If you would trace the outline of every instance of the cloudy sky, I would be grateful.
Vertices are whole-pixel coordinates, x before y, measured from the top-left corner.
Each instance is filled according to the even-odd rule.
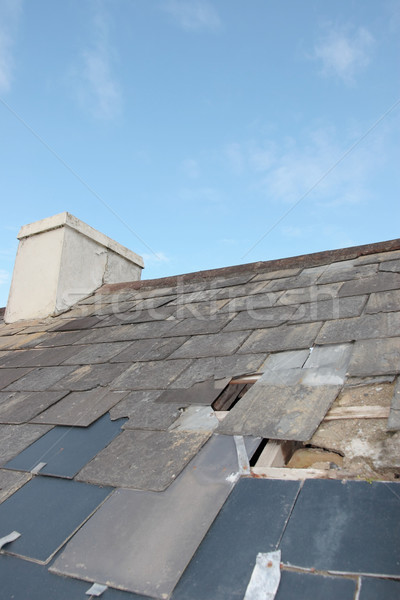
[[[144,279],[399,238],[399,170],[400,93],[399,78],[400,2],[396,0],[247,0],[0,0],[0,160],[2,217],[0,223],[0,307],[6,304],[17,244],[16,237],[21,226],[66,210],[144,257]]]

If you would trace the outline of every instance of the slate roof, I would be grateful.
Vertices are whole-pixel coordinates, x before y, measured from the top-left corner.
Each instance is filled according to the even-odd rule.
[[[104,286],[67,312],[48,319],[0,325],[0,546],[1,598],[19,600],[94,598],[93,582],[107,587],[101,596],[105,600],[154,598],[180,600],[243,599],[260,552],[260,570],[268,571],[264,553],[281,551],[280,580],[275,600],[351,600],[392,599],[400,597],[400,261],[400,239],[384,243],[161,279]],[[11,541],[5,537],[15,531],[21,534]],[[262,597],[248,591],[247,599]]]

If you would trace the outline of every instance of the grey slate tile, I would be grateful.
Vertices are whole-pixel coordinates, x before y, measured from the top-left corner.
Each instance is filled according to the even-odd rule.
[[[260,309],[251,309],[253,310],[239,312],[227,325],[223,331],[225,332],[229,331],[246,330],[271,327],[276,327],[291,319],[292,316],[296,309],[294,306],[279,306],[275,307]]]
[[[227,301],[227,303],[221,308],[221,313],[228,313],[232,315],[238,311],[249,311],[257,309],[273,307],[280,297],[281,297],[283,292],[270,292],[268,293],[262,293],[254,295],[241,297],[237,297]]]
[[[254,277],[253,281],[259,281],[272,279],[287,278],[299,275],[303,268],[289,268],[287,269],[281,269],[270,271],[265,271],[258,274]]]
[[[52,389],[57,390],[80,391],[90,390],[99,386],[106,386],[120,375],[126,370],[127,365],[123,364],[107,364],[84,365],[76,368],[68,375],[60,380],[52,386]]]
[[[170,321],[160,321],[154,320],[150,322],[129,324],[119,323],[108,327],[104,327],[92,330],[85,338],[79,341],[86,344],[99,343],[106,343],[128,341],[132,341],[138,339],[159,339],[165,335],[169,335],[169,332],[175,324],[174,320]]]
[[[281,572],[281,580],[274,600],[306,600],[310,599],[315,600],[354,600],[356,591],[356,583],[354,579],[350,579],[343,577],[338,577],[328,576],[304,572],[294,572],[285,570]]]
[[[5,534],[15,530],[21,533],[21,537],[5,546],[3,552],[30,558],[43,563],[47,562],[52,556],[79,527],[111,492],[110,488],[93,486],[83,483],[55,478],[48,478],[38,476],[31,480],[0,505],[0,520],[6,528]]]
[[[362,340],[355,343],[353,352],[348,371],[350,376],[363,377],[378,375],[394,374],[400,372],[400,337],[393,337],[395,338]]]
[[[400,507],[399,498],[400,484],[389,482],[374,482],[348,481],[344,483],[338,480],[306,480],[298,498],[282,539],[281,548],[285,562],[302,567],[341,572],[366,573],[398,576],[400,572],[400,547],[398,543],[400,536]]]
[[[117,487],[129,487],[140,490],[153,491],[163,491],[170,485],[185,466],[196,454],[209,437],[207,433],[187,433],[159,431],[131,430],[125,430],[103,450],[88,464],[81,470],[77,477],[78,480],[103,485],[111,485]]]
[[[331,300],[338,297],[338,292],[342,285],[342,283],[332,283],[334,284],[314,285],[309,287],[288,289],[283,293],[277,301],[277,305],[286,305],[319,302],[326,300]]]
[[[272,281],[268,283],[266,290],[269,291],[276,291],[292,289],[296,288],[300,288],[309,287],[315,284],[317,280],[321,273],[318,271],[312,272],[308,272],[303,271],[300,275],[294,276],[282,279],[277,279]]]
[[[398,290],[389,290],[391,291],[380,292],[371,294],[368,301],[366,308],[366,313],[371,313],[385,312],[400,311],[400,294]]]
[[[35,417],[65,396],[69,392],[0,392],[0,423],[7,424],[21,424],[29,421]]]
[[[105,322],[99,324],[99,327],[108,326],[106,327],[112,326],[128,324],[152,322],[158,322],[166,320],[176,312],[176,305],[165,305],[167,306],[156,307],[138,310],[134,310],[127,312],[115,314]]]
[[[48,333],[36,346],[42,348],[49,347],[68,346],[78,341],[88,334],[86,330],[82,330],[80,331],[75,331],[60,333]]]
[[[212,408],[208,406],[199,406],[194,405],[184,408],[178,419],[169,427],[169,431],[198,431],[213,432],[218,426],[219,422]]]
[[[171,355],[171,358],[193,358],[210,357],[232,355],[242,345],[244,341],[249,335],[249,331],[233,332],[193,336]]]
[[[333,344],[365,339],[394,337],[400,335],[400,312],[392,312],[390,313],[381,313],[366,315],[359,317],[326,322],[323,326],[316,339],[316,344]]]
[[[318,283],[322,284],[348,281],[350,280],[363,278],[375,275],[378,269],[378,264],[358,265],[353,262],[352,265],[346,266],[336,266],[334,262],[318,279]]]
[[[394,272],[400,273],[400,259],[396,259],[398,260],[386,261],[381,263],[379,267],[380,272],[381,271]]]
[[[186,359],[180,359],[176,360],[167,360],[161,361],[139,362],[134,364],[125,371],[122,375],[112,382],[111,387],[117,390],[135,390],[148,389],[152,390],[157,389],[164,390],[175,380],[181,372],[188,367],[191,361]]]
[[[46,349],[31,351],[34,352],[29,359],[25,361],[25,366],[31,367],[40,367],[57,366],[64,362],[67,359],[75,355],[77,351],[76,347],[66,346],[63,346]]]
[[[0,425],[0,465],[2,465],[18,454],[51,429],[51,426],[27,424],[22,425]]]
[[[76,392],[72,392],[62,399],[34,418],[31,422],[58,425],[78,427],[86,427],[91,424],[106,413],[111,408],[126,396],[128,392],[119,392],[99,387],[90,391]]]
[[[336,298],[314,302],[301,304],[297,309],[290,320],[292,322],[307,322],[333,320],[360,316],[367,301],[367,296],[352,296],[354,297]]]
[[[125,342],[116,342],[114,343],[100,343],[83,346],[81,350],[76,347],[74,356],[73,356],[64,361],[63,365],[78,365],[87,364],[104,363],[119,354],[129,346],[129,343]]]
[[[268,371],[272,371],[284,369],[301,369],[309,356],[310,351],[308,350],[298,350],[281,352],[269,355],[269,356],[265,362],[260,368],[260,372]]]
[[[376,253],[358,257],[355,262],[361,265],[361,264],[380,263],[393,260],[397,260],[400,256],[400,251],[398,250],[391,251],[378,253]]]
[[[265,329],[261,329],[254,331],[241,347],[238,352],[247,354],[255,352],[276,352],[282,350],[291,350],[308,348],[312,346],[322,325],[319,321],[315,323],[294,325],[283,325],[275,328]]]
[[[361,577],[361,591],[359,596],[359,600],[397,600],[400,596],[400,581],[396,580],[383,579],[366,577]]]
[[[40,475],[50,475],[67,478],[71,478],[88,462],[120,433],[124,420],[111,421],[107,414],[85,429],[74,427],[62,427],[58,426],[48,431],[49,428],[43,425],[30,425],[17,427],[32,427],[40,430],[44,435],[36,441],[37,437],[32,439],[32,444],[28,446],[28,442],[21,446],[20,453],[6,463],[5,468],[26,471],[30,471],[41,462],[47,463],[40,471]],[[9,458],[17,453],[13,452]]]
[[[175,316],[178,319],[195,318],[204,319],[207,317],[212,316],[218,313],[218,312],[222,312],[222,308],[229,303],[229,298],[218,300],[214,299],[208,302],[201,302],[189,303],[177,306]]]
[[[137,408],[148,404],[153,405],[153,401],[161,394],[160,390],[143,390],[129,393],[126,397],[108,411],[112,420],[124,417],[129,417],[135,413]]]
[[[30,349],[28,350],[16,350],[12,352],[5,353],[2,357],[0,363],[0,367],[4,368],[8,367],[11,368],[24,367],[28,367],[29,360],[34,358],[38,354],[40,355],[43,350]]]
[[[72,366],[58,366],[54,367],[49,367],[37,368],[31,371],[26,375],[14,382],[5,389],[5,391],[45,391],[53,389],[53,385],[73,371],[76,368]]]
[[[184,337],[180,337],[164,338],[160,340],[153,339],[147,340],[137,340],[132,343],[123,351],[111,360],[113,362],[122,362],[131,363],[137,361],[149,361],[162,360],[168,357],[185,342],[189,338],[186,336]]]
[[[249,296],[260,293],[267,290],[266,289],[269,283],[270,282],[262,281],[252,281],[248,283],[241,286],[232,286],[224,288],[219,290],[217,296],[218,299],[230,298],[230,299],[238,297]]]
[[[257,553],[273,551],[278,543],[300,487],[299,482],[292,481],[241,479],[234,488],[189,564],[172,595],[172,600],[242,600],[254,567]]]
[[[19,379],[31,371],[33,369],[27,368],[2,368],[0,371],[0,389],[6,388],[10,384]]]
[[[73,319],[66,322],[62,321],[54,328],[50,331],[67,331],[84,330],[89,329],[101,321],[102,320],[95,316],[88,316],[86,317]]]
[[[210,358],[201,358],[193,361],[188,368],[171,383],[170,388],[188,388],[198,382],[211,378],[220,379],[226,377],[232,377],[248,373],[254,373],[266,359],[267,354],[252,354],[242,355],[236,354],[230,356]]]
[[[315,346],[309,356],[304,365],[304,368],[329,368],[333,371],[345,375],[352,353],[352,344],[334,344],[336,345]]]
[[[235,286],[242,286],[247,283],[251,280],[255,280],[254,273],[246,273],[239,275],[227,277],[216,277],[211,280],[211,284],[213,289],[218,288],[230,287]]]
[[[220,332],[229,322],[233,315],[218,315],[214,314],[204,318],[187,318],[176,323],[170,333],[171,336],[186,336],[200,334],[210,334]]]
[[[122,412],[130,412],[126,416],[130,417],[124,426],[124,429],[134,429],[155,430],[166,431],[179,417],[181,413],[179,404],[167,403],[169,404],[156,404],[152,402],[145,401],[137,403],[131,408]],[[133,392],[135,395],[137,392]]]
[[[345,296],[360,295],[389,290],[398,289],[400,288],[400,273],[380,272],[373,276],[352,281],[345,282],[341,288],[338,296]]]
[[[200,383],[196,383],[192,386],[188,388],[179,388],[169,389],[163,392],[156,400],[157,403],[171,403],[179,404],[183,407],[186,407],[192,404],[197,405],[205,405],[210,406],[217,398],[228,384],[231,378],[218,379],[220,380],[209,379]]]
[[[31,479],[31,475],[28,473],[22,473],[15,471],[11,471],[4,469],[0,469],[0,504],[7,498]]]
[[[237,472],[238,466],[236,449],[233,438],[214,435],[173,484],[163,493],[145,492],[124,489],[116,491],[74,537],[54,563],[52,570],[59,573],[103,582],[107,581],[114,586],[158,598],[165,598],[169,596],[234,485],[229,475]],[[259,443],[249,441],[246,445],[250,456]]]

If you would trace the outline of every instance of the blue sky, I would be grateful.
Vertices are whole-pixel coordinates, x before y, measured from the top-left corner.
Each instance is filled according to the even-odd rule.
[[[17,245],[16,236],[20,226],[66,210],[144,257],[146,279],[399,238],[399,165],[400,95],[399,78],[400,2],[391,0],[304,0],[111,0],[0,0],[0,164],[2,207],[0,246],[0,307],[6,304]]]

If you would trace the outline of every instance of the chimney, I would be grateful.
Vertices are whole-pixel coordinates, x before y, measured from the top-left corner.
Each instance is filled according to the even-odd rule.
[[[76,302],[92,293],[103,284],[140,280],[144,265],[142,257],[127,249],[68,213],[64,212],[22,227],[18,235],[19,243],[5,316],[6,323],[27,319],[42,318],[58,314],[73,306]]]

